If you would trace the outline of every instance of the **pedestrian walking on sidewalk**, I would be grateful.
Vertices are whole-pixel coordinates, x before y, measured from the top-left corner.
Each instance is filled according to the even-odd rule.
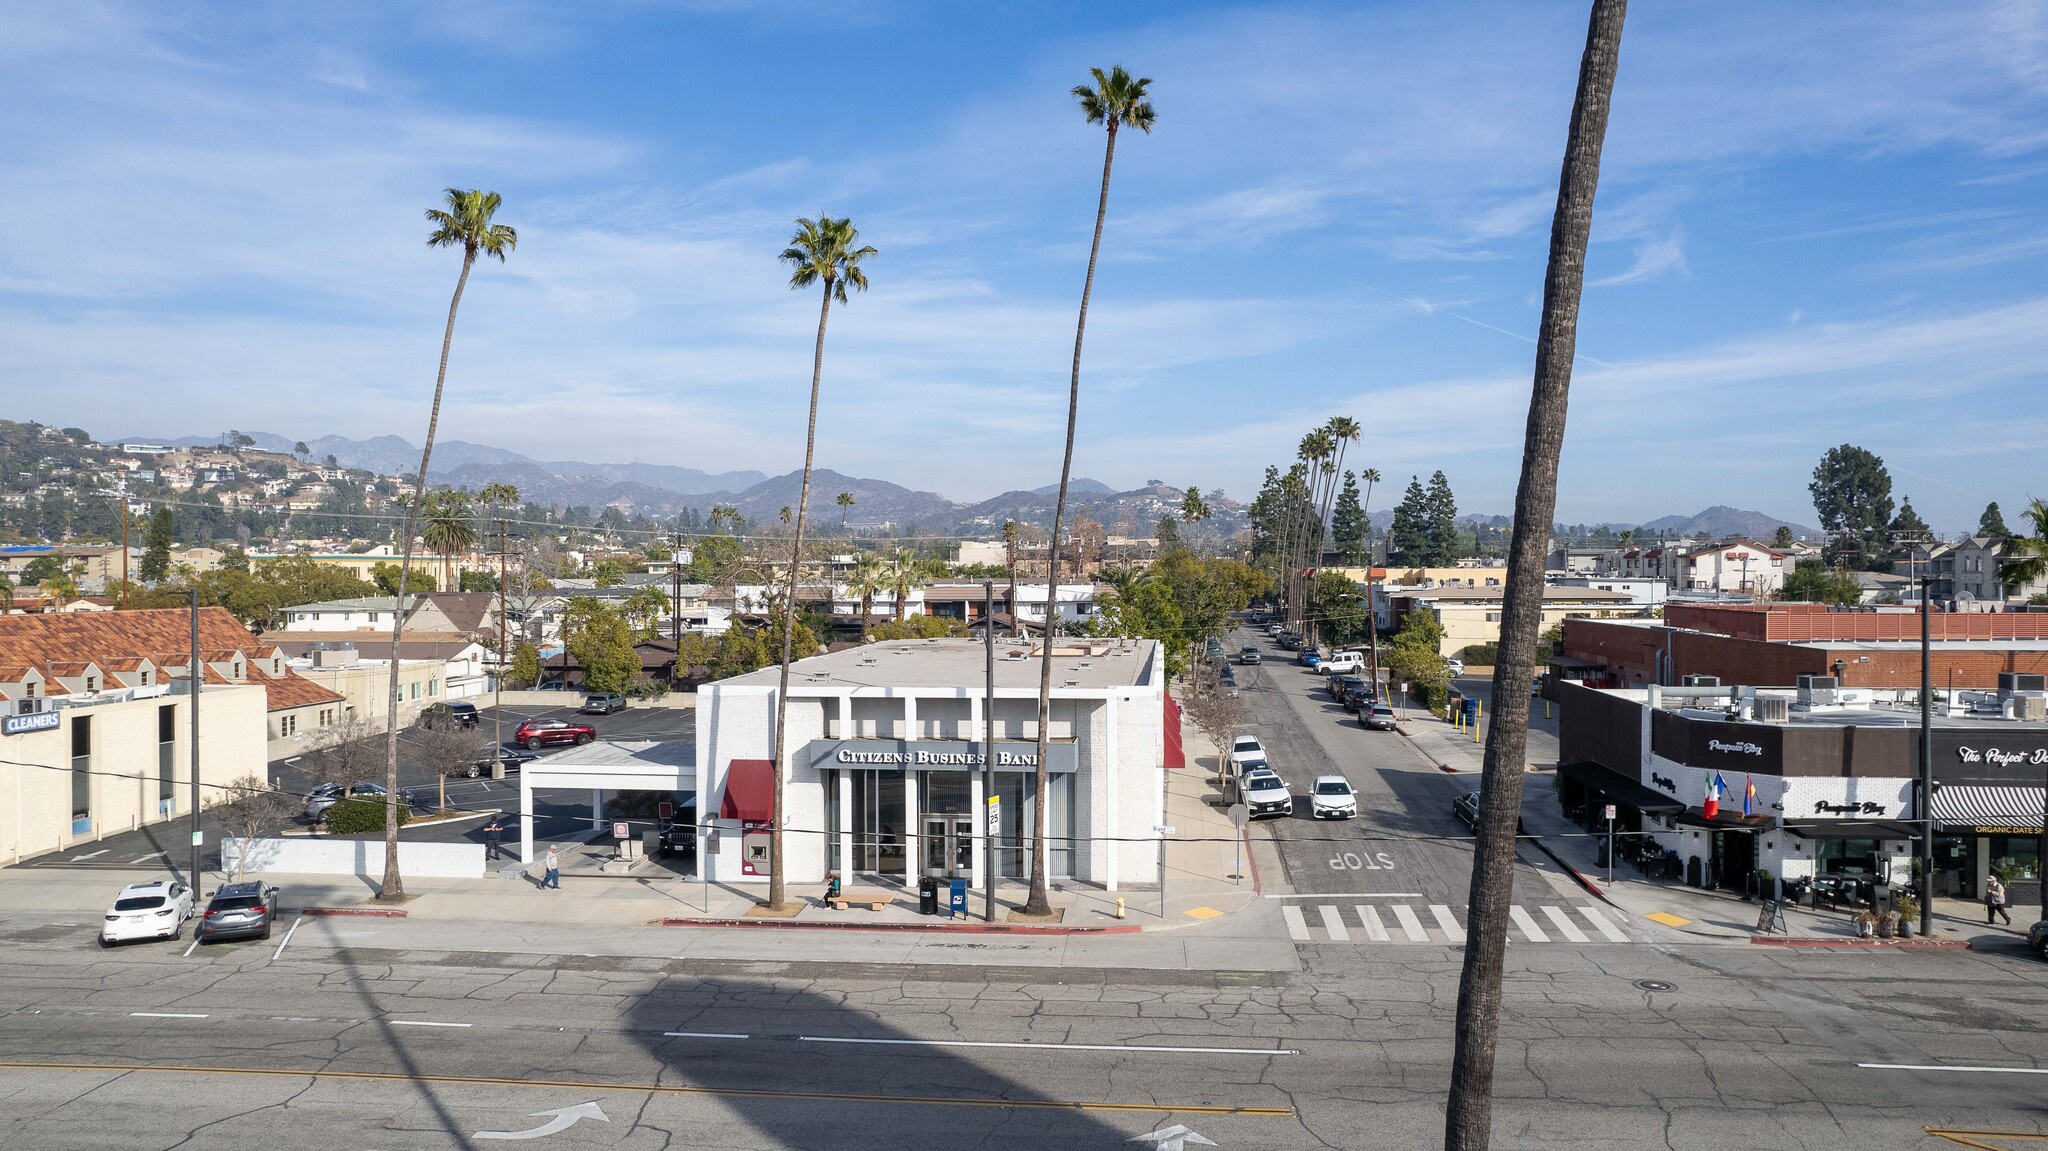
[[[550,846],[544,860],[545,873],[541,886],[547,888],[560,889],[559,857],[555,847]]]
[[[503,828],[501,814],[493,814],[484,829],[487,851],[487,861],[499,860],[503,858],[502,847]]]
[[[2006,909],[2007,898],[2005,885],[1995,876],[1991,876],[1987,881],[1984,898],[1987,909],[1987,925],[1995,923],[1999,918],[2003,918],[2005,925],[2010,926],[2012,921]]]

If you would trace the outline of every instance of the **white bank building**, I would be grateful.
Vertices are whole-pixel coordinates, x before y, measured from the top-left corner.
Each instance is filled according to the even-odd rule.
[[[1157,643],[1149,640],[1057,640],[1053,653],[1048,789],[1040,796],[1035,785],[1039,651],[1034,642],[998,642],[993,663],[995,740],[994,789],[986,788],[982,769],[988,664],[979,639],[935,639],[877,643],[800,660],[791,665],[783,773],[785,812],[774,811],[773,728],[779,670],[771,668],[705,685],[699,692],[693,772],[699,795],[699,861],[713,882],[764,883],[769,879],[768,828],[781,815],[788,881],[823,882],[826,876],[911,884],[926,876],[962,877],[978,887],[992,865],[1000,878],[1028,878],[1031,831],[1038,804],[1047,805],[1049,876],[1107,887],[1156,883],[1167,767],[1180,765],[1179,724]]]

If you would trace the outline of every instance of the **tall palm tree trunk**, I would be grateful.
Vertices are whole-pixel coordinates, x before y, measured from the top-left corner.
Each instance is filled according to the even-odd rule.
[[[1017,581],[1015,541],[1011,540],[1007,544],[1008,587],[1006,605],[1011,618],[1010,633],[1013,638],[1021,634],[1017,600]],[[992,619],[988,626],[994,627]]]
[[[1513,894],[1515,835],[1525,764],[1530,680],[1541,621],[1544,557],[1553,520],[1587,244],[1627,0],[1594,0],[1562,168],[1545,281],[1543,308],[1504,595],[1500,650],[1491,690],[1495,709],[1484,758],[1478,828],[1469,892],[1470,921],[1456,1017],[1455,1051],[1445,1125],[1445,1151],[1484,1151],[1490,1143],[1493,1083],[1506,930]]]
[[[822,368],[822,356],[833,283],[829,277],[825,281],[814,354],[814,369],[809,402],[805,461],[794,527],[784,605],[773,748],[774,773],[773,810],[770,832],[770,881],[768,907],[780,912],[786,905],[786,861],[784,851],[785,795],[784,764],[786,745],[787,698],[802,548],[814,456],[815,433]]]
[[[1366,584],[1367,595],[1365,623],[1370,652],[1370,665],[1369,672],[1374,693],[1379,694],[1379,678],[1380,664],[1377,643],[1377,621],[1375,603],[1376,580],[1373,575],[1374,564],[1371,555],[1369,507],[1374,481],[1368,476],[1365,496],[1361,506],[1361,514],[1365,521],[1366,561],[1368,574]],[[1386,702],[1388,697],[1384,696],[1377,701]]]
[[[1049,762],[1050,698],[1054,641],[1059,621],[1057,596],[1060,550],[1074,447],[1081,362],[1086,320],[1105,219],[1118,125],[1113,118],[1107,125],[1107,142],[1095,224],[1079,313],[1071,371],[1069,404],[1062,467],[1048,552],[1048,593],[1039,685],[1037,746],[1034,779],[1036,795],[1033,807],[1033,848],[1029,893],[1024,913],[1033,916],[1049,916],[1047,837],[1050,775]]]
[[[399,574],[392,621],[392,646],[387,693],[386,784],[387,794],[384,839],[384,870],[377,898],[383,901],[400,901],[405,897],[398,857],[399,755],[400,662],[399,647],[403,634],[408,580],[414,552],[413,540],[424,505],[428,469],[436,436],[454,327],[462,295],[476,255],[475,247],[465,247],[464,259],[449,309],[421,461],[407,508],[401,535]]]

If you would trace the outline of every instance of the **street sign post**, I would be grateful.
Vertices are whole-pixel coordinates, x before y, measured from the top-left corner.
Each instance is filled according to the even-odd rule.
[[[1166,839],[1176,833],[1176,828],[1171,825],[1162,825],[1155,828],[1160,837],[1158,856],[1159,912],[1162,922],[1166,916]]]
[[[1615,805],[1609,804],[1604,806],[1604,815],[1607,825],[1607,882],[1611,886],[1613,882],[1614,830],[1614,822],[1616,815]]]
[[[1242,882],[1242,859],[1243,839],[1242,830],[1249,822],[1249,809],[1245,803],[1237,803],[1228,808],[1227,815],[1234,828],[1239,832],[1235,838],[1236,865],[1231,876],[1234,884]]]

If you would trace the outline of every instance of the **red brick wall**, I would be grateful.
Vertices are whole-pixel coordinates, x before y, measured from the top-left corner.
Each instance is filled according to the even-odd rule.
[[[1564,654],[1601,662],[1616,671],[1619,683],[1632,686],[1656,681],[1657,653],[1669,638],[1673,684],[1689,674],[1713,675],[1725,685],[1791,686],[1801,674],[1829,675],[1837,658],[1843,661],[1842,682],[1851,687],[1916,688],[1920,678],[1917,648],[1873,651],[1844,646],[1803,646],[1593,620],[1565,620]],[[1931,656],[1932,681],[1939,688],[1996,689],[1999,672],[2048,674],[2048,651],[1947,651],[1936,641]]]
[[[1917,640],[1920,633],[1919,615],[1911,612],[1838,611],[1819,604],[1787,603],[1755,605],[1666,605],[1665,621],[1672,626],[1734,637],[1791,642],[1899,640]],[[1952,613],[1933,611],[1929,627],[1933,640],[2048,639],[2048,612]]]

